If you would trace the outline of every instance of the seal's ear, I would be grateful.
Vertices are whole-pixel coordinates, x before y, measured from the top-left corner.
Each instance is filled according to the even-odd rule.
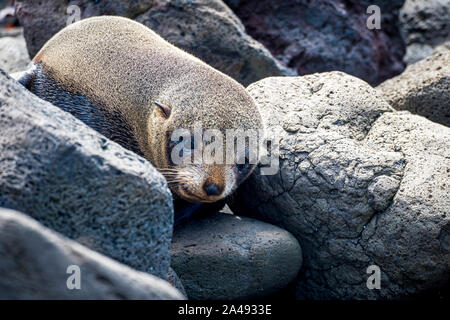
[[[166,119],[168,119],[170,117],[171,113],[171,108],[165,105],[161,104],[156,101],[154,101],[154,103],[158,108],[158,109],[163,117]]]

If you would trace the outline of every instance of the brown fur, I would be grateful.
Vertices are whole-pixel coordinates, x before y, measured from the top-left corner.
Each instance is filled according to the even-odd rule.
[[[128,123],[143,155],[164,174],[170,177],[165,170],[171,166],[168,160],[168,133],[178,128],[192,129],[195,121],[201,121],[203,128],[217,129],[224,133],[226,129],[237,128],[246,130],[262,128],[262,121],[255,103],[240,84],[191,55],[179,49],[167,42],[150,29],[134,21],[122,17],[103,16],[82,20],[69,26],[62,30],[46,43],[33,60],[34,64],[41,64],[48,74],[67,91],[85,96],[112,113],[119,113]],[[230,182],[231,172],[236,172],[234,166],[220,165],[203,166],[189,169],[191,174],[184,175],[189,182],[183,184],[173,183],[170,188],[181,197],[194,202],[214,202],[230,194],[243,179],[236,174],[234,180]],[[207,196],[201,186],[206,181],[213,181],[224,191],[218,196]],[[170,118],[166,119],[159,108],[155,106],[154,100],[171,108]],[[193,171],[197,172],[197,179],[193,179]],[[181,170],[178,178],[183,177]]]

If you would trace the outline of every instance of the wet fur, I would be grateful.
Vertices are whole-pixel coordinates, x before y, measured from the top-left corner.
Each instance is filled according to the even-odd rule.
[[[142,156],[143,156],[138,144],[132,133],[132,129],[120,113],[116,112],[112,113],[106,108],[99,106],[81,94],[77,93],[71,93],[63,88],[50,76],[43,70],[41,64],[37,64],[31,73],[27,74],[18,80],[19,82],[32,92],[39,97],[48,101],[65,111],[70,113],[77,118],[92,128],[108,138],[118,143],[124,147]]]

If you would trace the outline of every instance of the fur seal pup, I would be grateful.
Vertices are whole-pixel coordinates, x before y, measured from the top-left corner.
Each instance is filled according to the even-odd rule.
[[[211,203],[228,197],[252,171],[256,165],[247,163],[239,165],[234,163],[174,165],[171,160],[171,152],[176,144],[171,139],[171,133],[180,128],[194,130],[194,122],[201,122],[203,129],[216,129],[225,135],[227,129],[258,130],[263,128],[262,120],[257,106],[242,85],[193,56],[170,44],[144,25],[126,18],[111,16],[102,16],[85,19],[68,26],[52,37],[37,54],[32,61],[31,68],[22,75],[19,81],[34,94],[71,113],[91,127],[125,147],[145,157],[164,175],[174,196],[195,203]]]

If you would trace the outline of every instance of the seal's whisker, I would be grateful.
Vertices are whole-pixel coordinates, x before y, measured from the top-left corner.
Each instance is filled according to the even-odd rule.
[[[169,182],[187,182],[191,181],[189,179],[177,178],[167,178],[165,179]]]
[[[191,180],[192,178],[192,176],[182,175],[164,175],[163,173],[163,176],[167,179],[180,179]]]
[[[190,182],[186,181],[167,181],[168,184],[181,184],[179,183],[183,184],[187,184]]]

